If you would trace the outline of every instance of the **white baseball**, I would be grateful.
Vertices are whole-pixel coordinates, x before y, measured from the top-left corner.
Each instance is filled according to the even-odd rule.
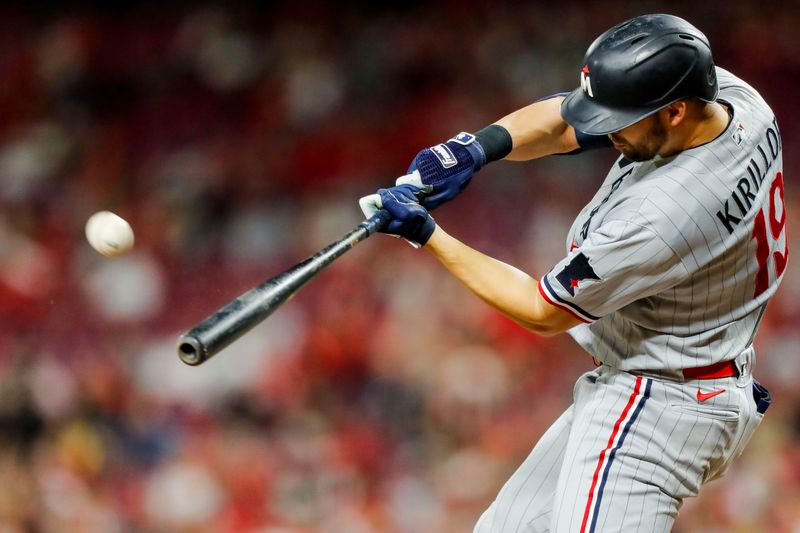
[[[91,246],[102,255],[112,257],[125,253],[133,247],[134,241],[134,233],[127,221],[110,211],[101,211],[92,215],[88,220],[85,227],[86,237]]]

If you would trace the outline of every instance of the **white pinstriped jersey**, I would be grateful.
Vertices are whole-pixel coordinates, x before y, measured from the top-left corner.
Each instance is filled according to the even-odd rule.
[[[585,322],[569,331],[576,341],[595,357],[612,367],[677,378],[677,370],[730,360],[750,348],[766,304],[781,281],[788,254],[783,198],[782,149],[779,130],[771,109],[752,87],[723,69],[717,68],[720,101],[728,106],[733,118],[725,131],[713,141],[672,156],[639,163],[618,159],[592,201],[578,214],[567,239],[568,255],[540,280],[539,291],[551,303],[565,309]]]

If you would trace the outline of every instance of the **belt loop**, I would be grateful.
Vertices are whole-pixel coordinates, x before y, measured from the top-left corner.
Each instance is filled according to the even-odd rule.
[[[737,379],[737,386],[741,387],[747,385],[750,381],[755,360],[755,350],[751,345],[740,354],[734,361],[739,375]]]

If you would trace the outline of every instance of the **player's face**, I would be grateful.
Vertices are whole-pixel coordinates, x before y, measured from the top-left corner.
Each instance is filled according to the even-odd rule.
[[[662,150],[667,140],[667,130],[661,120],[660,114],[654,114],[617,132],[609,134],[610,140],[614,143],[614,147],[618,150],[629,160],[640,162],[652,159]]]

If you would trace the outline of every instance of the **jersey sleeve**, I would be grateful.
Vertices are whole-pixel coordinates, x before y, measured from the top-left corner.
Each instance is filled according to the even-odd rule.
[[[650,296],[669,288],[684,279],[689,274],[680,257],[656,232],[645,226],[628,221],[612,221],[604,224],[588,235],[582,244],[553,267],[539,282],[539,292],[549,303],[565,310],[583,322],[592,322],[636,300]]]

